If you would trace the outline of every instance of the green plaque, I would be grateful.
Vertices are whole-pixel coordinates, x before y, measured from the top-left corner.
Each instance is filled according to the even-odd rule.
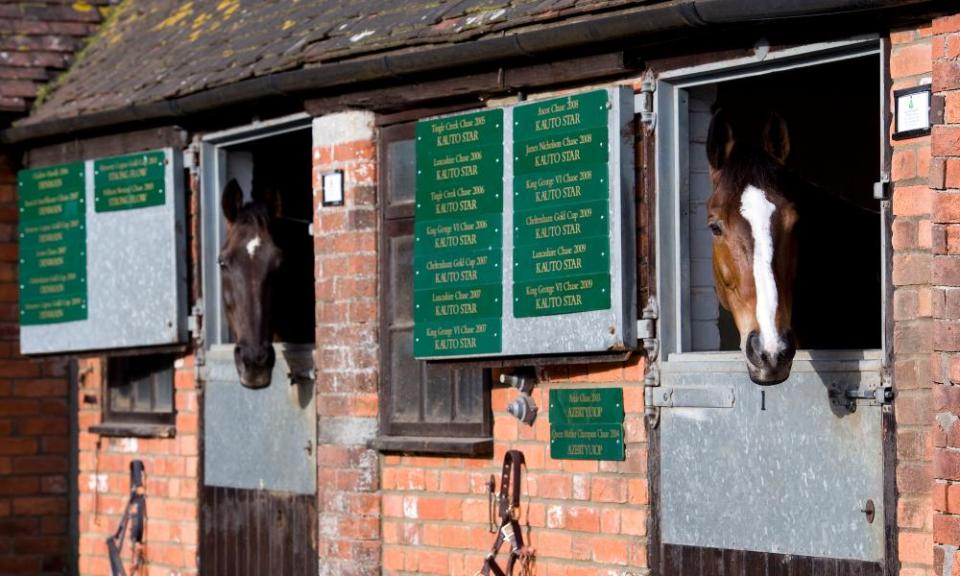
[[[454,116],[419,122],[416,127],[416,136],[418,151],[418,156],[421,149],[436,153],[442,151],[474,148],[479,146],[502,145],[503,123],[503,109],[491,109],[486,111]]]
[[[414,357],[467,355],[497,353],[501,351],[501,317],[470,320],[454,320],[430,322],[417,320],[414,329]]]
[[[466,181],[433,190],[418,190],[417,209],[417,220],[421,220],[448,218],[466,215],[492,213],[502,213],[503,209],[502,188],[502,181],[498,180],[491,183],[488,178],[471,178]]]
[[[554,280],[514,283],[514,316],[518,318],[582,312],[594,310],[606,310],[611,306],[610,289],[610,274],[603,274]]]
[[[414,258],[414,290],[423,290],[438,287],[454,287],[501,283],[502,279],[501,262],[502,253],[498,251],[482,251],[478,252],[445,254],[441,255],[431,254]]]
[[[550,454],[552,459],[592,460],[609,460],[620,461],[625,460],[624,437],[622,424],[551,424],[550,431]]]
[[[514,132],[523,136],[586,130],[607,126],[608,95],[606,90],[597,90],[589,92],[519,105],[514,108]]]
[[[514,173],[518,175],[561,169],[588,164],[602,163],[607,161],[609,147],[607,129],[605,127],[583,132],[566,132],[557,134],[547,133],[537,138],[514,141]]]
[[[416,197],[421,201],[426,200],[426,192],[447,190],[459,186],[471,186],[478,183],[487,183],[486,191],[496,194],[502,187],[502,165],[503,147],[498,143],[492,146],[480,146],[470,149],[461,149],[440,151],[424,150],[424,146],[418,146],[417,153]]]
[[[100,212],[133,209],[165,204],[165,153],[161,151],[153,151],[101,159],[94,162],[95,208],[96,212]]]
[[[502,245],[501,215],[481,215],[480,216],[452,219],[417,221],[415,227],[415,255],[472,251],[481,252],[485,250],[499,252]]]
[[[485,318],[502,316],[502,283],[483,285],[472,285],[463,287],[445,288],[415,291],[414,301],[416,318],[423,321],[442,320],[452,318]]]
[[[37,301],[24,301],[21,297],[20,312],[21,325],[33,325],[48,324],[83,320],[87,319],[87,304],[86,293],[82,295],[67,296]]]
[[[548,209],[574,202],[605,200],[609,197],[608,164],[601,164],[573,166],[565,169],[516,176],[513,183],[514,203],[515,210],[522,211],[533,209]]]
[[[551,424],[585,424],[608,423],[622,423],[624,419],[623,392],[622,388],[595,388],[591,389],[577,388],[575,389],[550,389],[549,394],[549,420]]]
[[[595,237],[587,238],[561,239],[534,245],[519,246],[514,248],[514,282],[541,281],[550,279],[571,278],[586,274],[600,274],[608,272],[610,263],[609,252],[609,240],[607,236]]]
[[[609,227],[608,220],[608,207],[605,199],[597,202],[559,206],[544,210],[518,211],[514,213],[514,245],[539,244],[557,239],[572,239],[596,236],[608,236]]]
[[[495,109],[419,122],[416,128],[416,212],[414,255],[414,356],[419,357],[486,354],[501,352],[502,299],[503,191],[503,110]]]
[[[85,201],[85,175],[83,163],[77,163],[22,171],[18,174],[19,246],[19,308],[21,325],[33,325],[82,320],[87,318]]]

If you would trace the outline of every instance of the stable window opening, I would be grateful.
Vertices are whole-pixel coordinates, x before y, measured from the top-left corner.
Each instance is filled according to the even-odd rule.
[[[380,244],[381,328],[381,435],[376,444],[380,449],[474,455],[492,451],[492,422],[489,397],[490,379],[489,369],[430,363],[416,360],[413,354],[413,252],[415,165],[414,122],[382,128],[380,136],[381,164],[381,210],[382,224]]]
[[[282,254],[282,260],[274,278],[271,296],[274,342],[291,344],[312,344],[315,340],[315,306],[314,257],[312,231],[313,209],[312,164],[312,138],[309,119],[300,115],[209,136],[204,142],[203,157],[204,246],[203,259],[205,306],[205,335],[208,346],[224,345],[234,342],[223,308],[217,257],[225,237],[226,222],[221,209],[221,196],[227,183],[236,179],[247,201],[256,198],[266,201],[274,219],[269,233]]]
[[[676,144],[678,149],[676,233],[678,269],[673,277],[680,300],[674,304],[679,312],[667,352],[705,352],[741,350],[740,336],[729,311],[721,305],[714,285],[713,232],[708,225],[707,201],[713,190],[708,160],[707,137],[712,116],[718,109],[740,122],[741,135],[760,134],[770,117],[781,117],[787,127],[790,151],[784,163],[790,174],[804,183],[794,201],[800,216],[794,229],[798,242],[793,302],[793,328],[799,349],[861,350],[882,348],[883,263],[881,205],[873,196],[873,185],[880,175],[880,95],[879,55],[871,55],[694,85],[678,91]]]
[[[150,355],[124,356],[109,358],[106,363],[103,424],[123,424],[172,425],[175,420],[173,400],[174,380],[174,357],[168,354],[154,354]]]

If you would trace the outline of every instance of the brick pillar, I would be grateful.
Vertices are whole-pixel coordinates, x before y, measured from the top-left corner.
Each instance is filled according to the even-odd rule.
[[[932,163],[930,186],[935,190],[933,210],[933,262],[932,271],[934,324],[931,363],[934,392],[934,545],[936,574],[946,576],[960,573],[960,556],[957,552],[960,541],[960,426],[957,422],[960,415],[960,61],[960,17],[954,16],[933,21],[933,93],[946,98],[947,108],[943,124],[932,126]]]
[[[893,217],[892,227],[894,303],[894,334],[897,437],[898,551],[903,576],[917,576],[928,573],[933,563],[932,542],[930,423],[932,419],[929,363],[933,328],[930,278],[932,257],[931,213],[933,197],[927,179],[931,164],[930,137],[890,141],[893,150],[891,176],[893,183]],[[892,32],[890,70],[894,89],[917,86],[931,76],[931,32],[928,26]]]
[[[62,574],[68,565],[68,529],[69,417],[67,363],[62,360],[31,360],[19,355],[17,267],[17,219],[15,163],[0,151],[0,574]]]
[[[379,455],[366,444],[377,435],[378,375],[376,151],[372,114],[367,112],[345,112],[314,119],[314,154],[316,293],[316,348],[318,427],[318,493],[320,576],[380,575],[381,556],[380,532]],[[337,207],[322,206],[322,174],[334,170],[344,171],[344,205]]]

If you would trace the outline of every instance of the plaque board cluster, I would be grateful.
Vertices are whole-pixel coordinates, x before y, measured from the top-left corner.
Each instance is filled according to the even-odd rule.
[[[598,388],[594,389],[550,389],[549,394],[550,452],[552,459],[609,460],[621,461],[625,459],[624,432],[623,428],[624,412],[622,388]]]
[[[416,130],[417,177],[414,273],[415,357],[436,358],[590,352],[630,347],[635,325],[633,239],[632,93],[627,89],[605,89],[500,108],[421,121]]]
[[[169,344],[182,341],[182,312],[185,308],[184,279],[184,241],[175,223],[182,213],[182,200],[172,192],[176,188],[178,159],[172,148],[25,170],[18,173],[20,323],[22,352],[30,354]]]
[[[83,162],[67,164],[20,172],[18,179],[20,294],[20,325],[44,324],[87,319],[85,172]]]

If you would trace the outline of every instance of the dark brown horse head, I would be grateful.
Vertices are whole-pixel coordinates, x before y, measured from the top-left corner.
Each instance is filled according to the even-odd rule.
[[[794,232],[797,216],[791,181],[784,166],[789,150],[789,139],[785,123],[779,115],[771,114],[763,122],[743,121],[721,110],[714,114],[709,130],[707,150],[714,190],[708,201],[708,224],[713,234],[713,265],[716,291],[721,305],[731,312],[740,336],[740,341],[750,377],[755,383],[764,385],[780,383],[789,376],[796,347],[791,325],[798,245]]]
[[[224,189],[222,197],[222,211],[227,223],[226,238],[220,252],[218,263],[220,268],[223,302],[228,323],[236,341],[234,356],[241,384],[246,387],[255,389],[269,386],[275,359],[273,344],[272,299],[271,294],[274,277],[282,261],[282,252],[274,242],[270,232],[273,215],[272,203],[258,199],[244,204],[243,193],[236,180],[231,180]]]

